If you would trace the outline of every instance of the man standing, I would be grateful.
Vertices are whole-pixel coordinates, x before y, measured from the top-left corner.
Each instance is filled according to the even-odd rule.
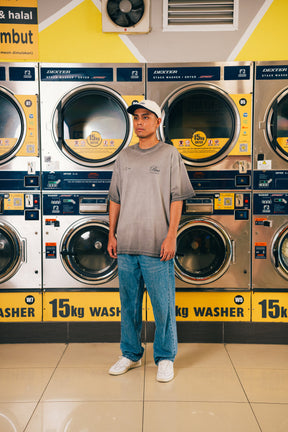
[[[135,132],[139,139],[139,143],[122,150],[115,163],[109,194],[110,201],[109,212],[110,233],[107,250],[110,256],[118,259],[119,286],[121,305],[121,346],[122,356],[109,370],[110,375],[120,375],[132,368],[140,366],[144,349],[141,344],[142,312],[142,303],[145,283],[152,304],[156,327],[154,342],[154,362],[158,365],[157,380],[161,382],[167,382],[173,379],[174,375],[173,363],[177,352],[177,334],[175,312],[175,293],[174,258],[176,250],[177,231],[181,216],[183,200],[193,196],[194,192],[181,157],[176,148],[158,140],[156,132],[161,122],[161,109],[154,101],[144,100],[128,107],[127,112],[133,115],[133,124]]]

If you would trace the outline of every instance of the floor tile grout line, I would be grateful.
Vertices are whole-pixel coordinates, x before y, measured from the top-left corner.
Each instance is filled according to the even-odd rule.
[[[238,380],[241,386],[246,398],[252,413],[253,413],[253,415],[259,428],[259,431],[262,432],[262,429],[259,422],[257,417],[255,413],[252,405],[245,390],[244,386],[239,376],[236,368],[234,364],[227,348],[227,346],[224,342],[224,348],[232,365]]]
[[[26,431],[28,426],[32,419],[41,401],[46,390],[55,374],[56,371],[62,359],[68,348],[69,344],[67,343],[64,350],[57,363],[44,388],[35,406],[33,411],[30,416],[29,420],[28,420],[26,425],[23,431],[24,432]]]

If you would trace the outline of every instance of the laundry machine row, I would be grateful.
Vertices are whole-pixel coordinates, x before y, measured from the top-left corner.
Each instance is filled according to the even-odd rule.
[[[117,289],[117,263],[111,262],[103,247],[108,230],[107,197],[114,161],[122,148],[135,142],[131,118],[127,115],[126,108],[132,102],[146,97],[156,100],[162,108],[163,118],[158,137],[176,146],[184,159],[191,181],[197,193],[196,197],[186,203],[178,234],[178,253],[175,262],[178,289],[250,289],[251,243],[250,239],[252,218],[252,188],[253,62],[190,64],[115,64],[36,64],[34,74],[29,64],[18,67],[7,63],[1,73],[0,100],[3,108],[7,106],[7,99],[19,117],[25,113],[20,123],[24,128],[18,139],[5,129],[0,139],[8,145],[7,157],[2,149],[3,160],[0,175],[5,171],[2,189],[8,190],[7,181],[11,184],[10,191],[23,191],[27,187],[32,194],[40,188],[39,175],[41,171],[41,192],[43,196],[43,211],[42,224],[43,282],[47,289],[72,288]],[[257,63],[255,78],[255,115],[257,119],[254,135],[254,189],[259,187],[258,178],[265,184],[265,176],[269,175],[268,184],[277,179],[277,189],[285,189],[285,170],[269,170],[269,159],[260,145],[259,131],[265,139],[270,135],[263,125],[265,118],[273,131],[278,130],[285,112],[285,102],[279,115],[273,103],[273,114],[266,108],[265,114],[258,115],[262,101],[259,95],[264,91],[259,86],[265,84],[264,74],[268,66]],[[12,85],[17,79],[24,85],[39,80],[40,90],[26,88],[24,94],[40,96],[41,154],[30,155],[19,152],[25,144],[30,150],[34,121],[39,113],[25,112],[18,95],[22,92]],[[274,93],[281,94],[278,105],[285,100],[287,82],[277,76],[276,83],[282,83],[281,91],[274,88]],[[78,244],[86,237],[95,241],[86,255]],[[276,147],[285,148],[285,127],[282,127]],[[13,143],[18,143],[17,151],[8,152]],[[280,158],[285,167],[286,159],[278,152],[275,157]],[[61,277],[58,281],[52,270],[56,268]],[[23,133],[32,126],[31,137]],[[212,246],[217,250],[216,258],[211,254]],[[91,251],[97,252],[97,265]],[[16,182],[16,178],[22,178],[22,183]],[[276,68],[285,69],[283,63]],[[81,246],[86,250],[87,242]],[[35,147],[39,151],[37,139]]]

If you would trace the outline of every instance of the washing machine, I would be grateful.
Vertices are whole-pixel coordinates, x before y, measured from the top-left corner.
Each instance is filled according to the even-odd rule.
[[[64,289],[113,290],[118,289],[117,266],[117,260],[111,258],[107,251],[109,228],[109,221],[107,203],[107,194],[80,193],[61,193],[53,194],[48,192],[43,194],[43,290]]]
[[[252,255],[252,286],[254,290],[288,289],[288,192],[283,192],[274,191],[270,192],[254,192],[253,197],[253,209],[252,244],[253,248]]]
[[[40,197],[39,193],[33,192],[1,192],[0,193],[0,291],[9,290],[35,289],[37,290],[41,289],[41,232]]]
[[[256,62],[255,85],[255,103],[254,107],[255,111],[254,116],[255,120],[254,135],[254,155],[253,159],[254,177],[254,189],[265,191],[266,190],[280,190],[284,191],[288,190],[288,182],[287,178],[288,170],[288,61],[275,61],[273,62]]]
[[[192,183],[195,190],[249,189],[251,185],[251,162],[252,115],[253,63],[247,62],[229,63],[212,63],[148,64],[147,75],[147,98],[155,100],[162,108],[162,122],[159,129],[159,137],[164,141],[174,145],[180,152],[187,166]]]
[[[0,190],[36,190],[40,188],[40,159],[39,150],[38,127],[38,65],[34,63],[24,63],[0,63],[0,171]]]
[[[145,90],[145,69],[143,64],[40,64],[40,88],[41,130],[43,185],[44,190],[66,190],[74,191],[85,190],[102,192],[108,190],[112,174],[113,164],[121,149],[136,142],[137,138],[133,131],[133,121],[125,109],[134,101],[139,101],[144,98]]]
[[[182,217],[177,234],[177,249],[175,257],[176,289],[181,290],[250,290],[250,248],[251,218],[250,214],[251,192],[229,192],[217,193],[213,192],[197,193],[195,197],[186,200]]]

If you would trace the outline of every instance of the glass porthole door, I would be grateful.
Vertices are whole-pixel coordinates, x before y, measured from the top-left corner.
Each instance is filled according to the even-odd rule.
[[[230,264],[232,256],[232,244],[230,239],[223,229],[213,222],[206,220],[195,219],[186,222],[181,225],[178,232],[177,241],[177,250],[175,258],[175,268],[176,274],[179,279],[192,284],[208,284],[214,281],[223,275],[227,270]]]
[[[26,125],[24,120],[25,116],[21,107],[17,100],[4,89],[0,88],[0,164],[3,164],[13,158],[20,148],[23,143],[26,131]]]
[[[0,222],[0,284],[5,281],[11,278],[17,271],[22,261],[23,250],[24,246],[18,236],[14,231],[14,230],[7,225]]]
[[[288,160],[288,89],[276,99],[274,101],[269,110],[266,122],[266,129],[268,140],[273,150],[279,155],[286,160]]]
[[[84,86],[68,94],[58,105],[53,118],[55,140],[60,150],[70,159],[79,164],[86,166],[100,166],[111,162],[115,159],[122,148],[123,148],[130,142],[133,130],[132,123],[126,111],[126,106],[117,93],[100,87],[92,86]]]
[[[61,257],[63,265],[70,275],[79,281],[90,284],[99,284],[107,282],[115,277],[117,273],[117,261],[109,256],[107,249],[109,230],[109,225],[101,221],[93,220],[79,223],[69,229],[62,242],[61,249]]]
[[[280,273],[283,278],[288,279],[288,226],[284,226],[279,233],[277,233],[273,241],[272,254],[274,259],[274,263],[276,270]]]
[[[239,113],[235,104],[224,91],[211,85],[196,85],[181,89],[167,99],[163,106],[164,112],[164,117],[160,132],[162,139],[173,144],[178,150],[187,164],[193,166],[205,166],[213,164],[223,159],[232,149],[236,144],[240,131],[240,120]]]

